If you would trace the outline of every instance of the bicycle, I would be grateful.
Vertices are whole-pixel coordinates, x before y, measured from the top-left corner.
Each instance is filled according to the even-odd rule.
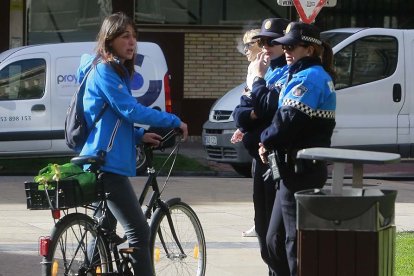
[[[97,183],[100,188],[99,195],[99,200],[94,206],[89,204],[74,208],[63,208],[54,203],[60,199],[58,195],[54,198],[45,189],[46,199],[43,199],[42,207],[47,202],[55,221],[55,225],[49,237],[40,238],[40,252],[43,256],[42,267],[42,275],[52,276],[61,275],[134,275],[129,255],[135,248],[118,248],[127,239],[119,237],[116,233],[109,231],[102,226],[107,209],[106,199],[108,195],[102,191],[97,177]],[[148,166],[148,178],[139,199],[140,204],[142,207],[150,189],[152,189],[152,193],[147,202],[144,213],[150,223],[151,234],[150,245],[154,268],[156,275],[189,275],[204,276],[206,269],[206,244],[203,230],[200,222],[194,210],[179,198],[171,198],[165,201],[161,200],[161,195],[168,182],[178,154],[180,145],[180,139],[175,139],[177,133],[174,129],[164,136],[158,149],[163,149],[163,144],[168,140],[174,138],[176,141],[171,152],[160,168],[156,170],[153,165],[153,148],[144,144],[143,148]],[[71,162],[81,166],[90,163],[90,170],[99,176],[99,168],[104,162],[104,156],[82,156],[73,158]],[[172,162],[164,184],[161,189],[156,179],[160,171],[166,166],[167,162]],[[34,203],[30,202],[30,208],[28,195],[28,208],[33,209]],[[65,215],[59,219],[58,211],[62,211]],[[35,196],[28,189],[26,184],[26,193]],[[87,215],[91,210],[94,215]],[[84,212],[79,211],[84,208]]]

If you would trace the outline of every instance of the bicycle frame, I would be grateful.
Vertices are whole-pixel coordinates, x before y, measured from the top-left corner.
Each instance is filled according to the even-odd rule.
[[[165,202],[161,200],[161,194],[159,186],[156,177],[157,177],[157,173],[153,165],[153,149],[148,146],[144,146],[144,151],[147,159],[148,165],[147,171],[149,175],[143,190],[140,196],[139,201],[140,205],[143,206],[146,197],[149,191],[150,187],[152,187],[152,194],[148,202],[147,207],[144,214],[147,219],[150,219],[153,212],[156,208],[160,208],[166,215],[173,237],[182,254],[185,255],[184,251],[179,240],[177,236],[168,206]],[[159,238],[164,249],[168,256],[168,251],[163,238],[162,233],[158,231]],[[175,133],[170,132],[164,137],[161,142],[166,141],[172,137]],[[177,143],[172,152],[167,159],[167,160],[174,154],[172,153],[178,154],[178,148]],[[180,197],[172,200],[181,201]]]
[[[140,206],[143,206],[146,198],[151,188],[152,193],[146,204],[147,207],[144,214],[147,219],[151,219],[153,213],[158,207],[166,215],[171,232],[172,235],[182,255],[186,255],[175,230],[173,221],[169,212],[168,204],[161,199],[161,191],[157,179],[158,173],[155,169],[153,163],[153,153],[154,149],[148,145],[144,145],[144,152],[147,159],[147,167],[148,177],[142,192],[141,193],[139,199]],[[120,261],[121,259],[116,246],[118,245],[111,243],[110,239],[108,243],[111,251],[114,255],[114,260],[117,268],[120,269],[121,265]],[[162,150],[162,144],[169,139],[174,138],[176,133],[173,129],[162,138],[159,148]],[[175,158],[179,150],[179,142],[177,142],[174,147],[171,153],[163,165],[163,167],[172,156]],[[94,218],[98,210],[99,206],[101,210],[104,213],[106,209],[106,199],[102,199],[94,213]],[[169,255],[169,253],[162,234],[161,231],[157,231],[162,245],[167,255]],[[168,200],[171,202],[181,201],[181,198],[175,198]],[[172,170],[174,164],[170,165]]]

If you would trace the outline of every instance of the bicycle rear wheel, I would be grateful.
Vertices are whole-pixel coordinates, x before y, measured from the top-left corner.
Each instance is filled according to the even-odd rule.
[[[151,248],[152,252],[154,269],[157,276],[177,275],[184,276],[201,276],[205,275],[206,265],[206,242],[201,224],[196,214],[192,208],[185,203],[177,201],[178,202],[167,202],[172,221],[172,227],[171,227],[166,214],[160,207],[154,214],[151,224]],[[172,235],[174,230],[178,239],[178,244]],[[180,246],[182,247],[183,251],[181,251]]]
[[[102,237],[98,234],[94,220],[85,214],[78,213],[74,213],[66,216],[55,225],[51,235],[51,241],[48,253],[43,264],[42,271],[42,275],[50,276],[65,275],[98,275],[111,271],[111,262],[108,247]]]

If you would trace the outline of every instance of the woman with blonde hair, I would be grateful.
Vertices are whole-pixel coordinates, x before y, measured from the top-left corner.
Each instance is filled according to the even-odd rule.
[[[249,62],[250,62],[248,67],[246,79],[246,85],[242,94],[250,98],[250,95],[252,88],[253,81],[256,75],[254,69],[254,62],[257,58],[257,55],[261,52],[261,48],[258,44],[258,39],[252,39],[260,33],[260,29],[252,29],[247,31],[246,31],[243,37],[243,50],[246,57]],[[237,143],[242,141],[243,135],[243,129],[238,128],[234,133],[231,139],[231,143]],[[243,236],[247,236],[244,233],[249,232],[248,236],[254,235],[254,228],[251,228],[250,230],[243,233]]]
[[[253,80],[255,76],[255,74],[253,68],[253,62],[257,59],[257,55],[262,51],[261,47],[259,47],[258,43],[258,39],[253,39],[253,37],[258,35],[260,33],[260,29],[251,29],[253,30],[246,31],[243,37],[243,49],[247,59],[250,62],[248,68],[246,79],[246,86],[251,92],[252,88]]]
[[[262,163],[258,154],[258,147],[262,130],[269,126],[272,118],[277,108],[279,91],[277,83],[287,70],[286,61],[282,48],[278,45],[271,45],[270,43],[273,39],[282,37],[289,21],[282,18],[270,18],[264,20],[259,33],[251,38],[258,40],[257,43],[261,49],[251,67],[253,79],[252,83],[251,92],[243,94],[238,105],[234,110],[233,115],[237,126],[243,130],[242,142],[253,159],[253,194],[254,216],[255,229],[260,247],[260,251],[263,261],[268,265],[270,270],[270,260],[267,248],[266,237],[274,201],[276,194],[276,182],[270,177],[266,177],[268,169],[267,165]]]
[[[248,97],[251,92],[252,88],[253,81],[256,75],[254,69],[254,64],[253,62],[257,59],[257,55],[261,52],[261,48],[258,44],[258,39],[252,39],[260,33],[260,29],[253,29],[246,31],[243,37],[243,50],[246,57],[249,62],[250,62],[248,67],[246,79],[246,86],[242,94]],[[234,133],[231,139],[231,143],[236,143],[241,142],[244,135],[242,129],[238,128]],[[249,230],[241,232],[243,237],[256,237],[257,235],[254,224]]]

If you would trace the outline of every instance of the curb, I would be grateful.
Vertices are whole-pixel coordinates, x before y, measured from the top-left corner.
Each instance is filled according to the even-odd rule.
[[[182,176],[183,177],[220,177],[241,178],[245,178],[235,172],[225,171],[219,172],[221,171],[173,171],[170,176],[178,177]],[[0,172],[0,176],[24,176],[33,177],[37,175],[38,171],[29,172],[31,171],[27,172],[25,172],[13,173],[4,172],[4,173]],[[137,177],[141,177],[141,176],[145,177],[147,176],[146,172],[145,174],[134,176]],[[167,173],[160,173],[159,176],[167,176]]]

